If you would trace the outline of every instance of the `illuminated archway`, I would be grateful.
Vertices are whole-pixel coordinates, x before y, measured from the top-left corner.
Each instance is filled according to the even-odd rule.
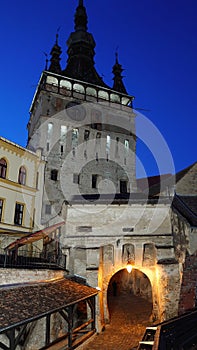
[[[150,281],[148,277],[138,269],[133,268],[130,274],[126,269],[121,269],[112,276],[108,285],[107,296],[107,301],[110,320],[114,317],[118,317],[118,307],[120,308],[119,312],[121,313],[123,308],[125,307],[125,312],[128,312],[128,318],[129,322],[133,322],[147,324],[147,326],[150,322],[153,308],[152,293],[152,289]]]

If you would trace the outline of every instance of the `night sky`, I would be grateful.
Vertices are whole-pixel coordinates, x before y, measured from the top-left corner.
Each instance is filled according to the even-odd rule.
[[[135,96],[134,106],[150,120],[160,132],[167,144],[173,157],[176,171],[183,169],[196,161],[197,76],[197,0],[123,0],[102,0],[98,1],[84,0],[89,20],[88,29],[93,35],[96,42],[96,50],[95,61],[97,70],[107,84],[112,86],[113,82],[112,67],[115,61],[115,52],[118,51],[119,60],[124,69],[124,82],[128,93]],[[41,73],[45,67],[45,56],[44,52],[49,53],[55,41],[56,32],[60,26],[59,43],[63,50],[61,63],[63,69],[66,64],[66,41],[74,27],[73,22],[74,14],[78,0],[27,0],[2,0],[1,5],[0,23],[1,43],[1,136],[26,147],[27,135],[26,127],[29,117],[29,109]],[[153,156],[139,139],[137,149],[137,154],[148,175],[155,175],[159,171]],[[165,151],[158,146],[157,150],[165,159]],[[166,165],[161,172],[169,172],[172,168]],[[138,169],[137,175],[142,175]]]

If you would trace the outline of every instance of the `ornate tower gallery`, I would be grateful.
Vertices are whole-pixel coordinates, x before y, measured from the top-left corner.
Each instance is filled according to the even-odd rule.
[[[136,143],[135,114],[133,108],[133,96],[129,95],[124,85],[122,74],[123,70],[116,53],[113,69],[113,83],[111,87],[106,84],[96,70],[94,65],[95,43],[93,36],[88,31],[88,19],[83,0],[79,0],[74,19],[74,29],[67,41],[67,62],[65,68],[60,64],[62,50],[58,42],[58,34],[51,50],[50,64],[42,73],[32,102],[28,127],[28,148],[35,151],[40,148],[46,161],[42,210],[42,225],[49,225],[63,218],[65,222],[60,241],[62,250],[67,257],[67,268],[70,274],[77,274],[85,278],[89,284],[100,289],[97,307],[97,326],[99,331],[109,320],[109,311],[108,299],[113,281],[118,282],[123,293],[131,292],[144,298],[152,305],[152,319],[162,320],[177,315],[180,289],[181,267],[175,257],[171,219],[171,198],[148,198],[137,192],[136,181]],[[125,274],[125,267],[129,261],[133,266],[132,275]]]

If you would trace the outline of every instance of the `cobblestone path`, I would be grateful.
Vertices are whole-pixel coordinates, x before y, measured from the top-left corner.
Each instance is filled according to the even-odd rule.
[[[151,312],[152,305],[143,299],[142,298],[127,294],[123,295],[123,294],[118,297],[111,297],[110,299],[111,321],[109,325],[107,325],[105,331],[93,337],[88,344],[83,346],[82,350],[130,350],[137,347],[139,341],[142,337],[144,333],[146,326],[151,324],[149,319]]]

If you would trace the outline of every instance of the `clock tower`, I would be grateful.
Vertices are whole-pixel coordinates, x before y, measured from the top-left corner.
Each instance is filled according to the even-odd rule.
[[[43,200],[42,220],[44,224],[61,211],[62,205],[66,200],[69,204],[74,196],[86,202],[91,198],[98,199],[119,196],[125,196],[136,191],[135,158],[136,148],[135,123],[135,115],[132,108],[132,102],[134,97],[128,94],[122,79],[122,67],[119,63],[117,53],[113,70],[113,86],[111,87],[106,84],[96,70],[94,65],[95,47],[95,41],[92,34],[88,32],[88,19],[83,0],[79,0],[74,19],[74,30],[67,39],[68,55],[66,67],[62,69],[60,62],[62,50],[58,42],[58,34],[50,53],[51,57],[49,66],[42,72],[39,83],[32,102],[28,127],[28,148],[34,150],[41,149],[46,161],[44,194]]]

